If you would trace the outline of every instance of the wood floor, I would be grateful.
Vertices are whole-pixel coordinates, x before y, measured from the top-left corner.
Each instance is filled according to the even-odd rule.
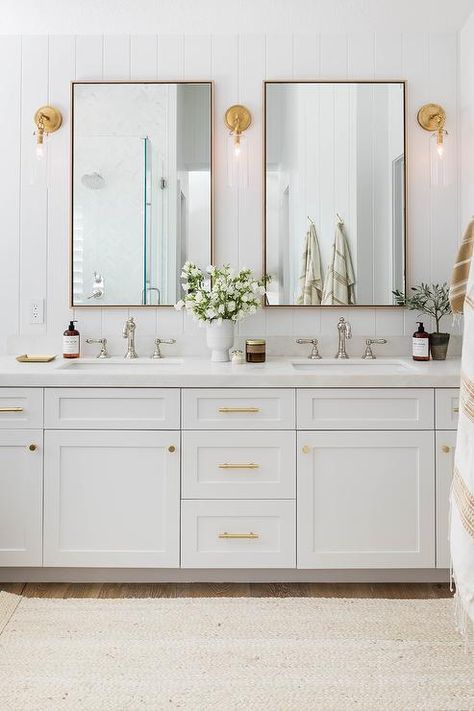
[[[451,597],[448,584],[420,584],[416,583],[388,584],[365,584],[277,583],[233,583],[229,584],[197,583],[142,583],[138,584],[98,583],[0,583],[0,590],[31,597],[62,598],[134,598],[157,597],[210,597],[217,596],[240,597],[332,597],[408,599],[415,598],[436,598]]]

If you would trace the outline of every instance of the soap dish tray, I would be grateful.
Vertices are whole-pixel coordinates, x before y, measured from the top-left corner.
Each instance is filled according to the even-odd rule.
[[[16,356],[16,360],[21,363],[45,363],[50,362],[56,358],[56,355],[27,354]]]

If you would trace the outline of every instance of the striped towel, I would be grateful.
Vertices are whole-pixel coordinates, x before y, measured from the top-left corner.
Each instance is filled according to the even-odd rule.
[[[305,245],[301,265],[301,270],[299,280],[299,294],[296,303],[306,305],[320,305],[323,287],[322,282],[322,274],[320,250],[316,230],[314,224],[311,224],[305,238]]]
[[[450,291],[450,300],[454,313],[464,313],[464,335],[461,371],[460,411],[451,495],[451,511],[450,544],[454,578],[456,582],[456,603],[458,627],[463,634],[473,639],[474,627],[474,268],[471,268],[474,240],[474,219],[468,227],[460,247],[453,273]]]
[[[463,313],[470,267],[471,259],[473,253],[474,239],[474,218],[468,226],[459,249],[456,261],[452,273],[450,288],[449,293],[449,297],[453,313]]]
[[[342,305],[355,304],[355,278],[349,246],[340,223],[337,223],[331,260],[325,280],[322,301],[322,305]]]

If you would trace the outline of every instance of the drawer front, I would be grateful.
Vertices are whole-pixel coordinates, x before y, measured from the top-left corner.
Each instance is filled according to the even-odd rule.
[[[220,432],[206,431],[196,432],[188,431],[183,434],[183,457],[182,486],[183,498],[196,499],[282,499],[295,497],[296,475],[295,451],[296,443],[296,433],[288,431],[277,432],[259,431],[248,431]]]
[[[43,390],[40,388],[7,388],[0,388],[0,429],[16,429],[39,428],[43,427]]]
[[[66,388],[56,389],[52,388],[45,391],[45,423],[47,428],[68,429],[180,429],[179,395],[179,389],[153,388]]]
[[[436,423],[436,429],[451,430],[456,430],[458,425],[459,413],[460,390],[456,388],[451,389],[438,389],[435,391]]]
[[[222,430],[237,429],[295,429],[295,402],[294,389],[239,389],[189,389],[183,390],[183,424],[185,429],[218,429]]]
[[[182,510],[181,562],[183,568],[294,568],[296,563],[295,501],[189,501],[182,501]]]
[[[322,389],[298,389],[297,394],[297,429],[334,430],[366,429],[373,430],[399,430],[432,429],[434,425],[434,398],[432,389],[391,389],[387,388],[373,389],[335,389],[326,388]]]

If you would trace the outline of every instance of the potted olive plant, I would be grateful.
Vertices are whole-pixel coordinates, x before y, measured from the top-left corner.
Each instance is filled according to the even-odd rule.
[[[445,360],[451,334],[440,332],[440,321],[442,317],[452,312],[449,300],[449,288],[447,283],[439,284],[426,284],[422,282],[421,284],[411,288],[412,294],[406,295],[399,290],[393,291],[397,305],[404,306],[410,310],[417,311],[421,314],[425,314],[435,319],[436,325],[436,331],[430,334],[430,341],[431,355],[434,360]]]

